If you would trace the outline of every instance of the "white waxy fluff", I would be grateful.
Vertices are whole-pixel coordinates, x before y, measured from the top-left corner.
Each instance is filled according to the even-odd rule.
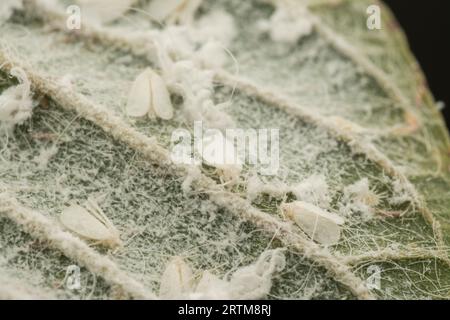
[[[175,257],[170,260],[161,278],[159,294],[159,298],[164,299],[202,299],[215,300],[219,299],[223,300],[236,299],[263,299],[269,294],[272,284],[272,277],[274,273],[282,271],[285,267],[285,257],[282,249],[265,250],[260,256],[255,263],[239,268],[233,273],[229,279],[221,278],[206,270],[202,272],[199,280],[195,281],[192,270],[186,262],[180,257]]]
[[[393,193],[392,197],[389,198],[388,201],[391,205],[400,205],[409,202],[413,202],[414,200],[410,192],[407,188],[404,183],[403,183],[399,180],[394,180],[393,183]]]
[[[69,230],[83,238],[114,248],[122,244],[118,230],[117,230],[98,205],[94,199],[88,199],[84,206],[85,207],[75,204],[63,210],[60,216],[61,223]]]
[[[296,202],[282,204],[281,208],[286,216],[287,217],[292,220],[312,239],[317,242],[326,245],[333,245],[339,242],[341,231],[341,226],[345,221],[343,218],[337,215],[326,211],[309,203],[301,201],[294,201]]]
[[[171,92],[183,96],[182,110],[188,121],[203,121],[205,125],[211,128],[215,128],[224,129],[234,127],[234,121],[224,110],[229,104],[215,104],[212,96],[214,91],[214,71],[202,68],[206,67],[214,68],[224,64],[226,60],[225,51],[217,41],[212,40],[203,46],[199,50],[195,51],[196,43],[191,41],[191,35],[188,31],[194,28],[184,28],[178,27],[176,30],[173,26],[166,28],[167,36],[157,37],[154,43],[157,49],[158,58],[162,71],[162,75],[167,86]],[[169,30],[187,31],[183,32],[168,33]],[[215,56],[211,58],[211,53]]]
[[[247,194],[247,198],[251,201],[255,200],[260,194],[266,194],[274,198],[283,198],[289,190],[289,187],[284,183],[280,181],[275,180],[268,183],[263,182],[257,175],[253,175],[248,179],[246,192]]]
[[[294,12],[281,6],[279,6],[275,11],[268,21],[261,21],[259,25],[260,29],[265,32],[268,32],[273,41],[288,44],[294,44],[301,38],[310,34],[313,30],[313,24],[311,20],[308,16],[307,9],[305,8],[298,8]]]
[[[146,70],[139,74],[133,83],[130,91],[126,107],[126,113],[132,117],[141,117],[147,115],[151,118],[155,116],[162,118],[160,119],[168,120],[173,117],[173,107],[171,101],[170,94],[164,81],[158,74],[148,67]]]
[[[43,170],[47,168],[47,166],[51,159],[53,157],[57,154],[58,150],[58,146],[57,145],[53,145],[48,148],[42,148],[40,151],[39,155],[35,156],[33,160],[38,166],[38,170]]]
[[[196,53],[194,59],[200,66],[204,68],[217,69],[223,67],[228,61],[228,57],[227,53],[225,49],[221,43],[215,40],[206,42]]]
[[[186,299],[189,294],[193,291],[193,275],[191,269],[181,257],[175,257],[170,260],[161,278],[160,284],[159,297],[162,299]]]
[[[86,16],[92,22],[107,23],[117,19],[122,16],[125,12],[129,10],[136,0],[77,0],[76,2],[80,5],[82,14]]]
[[[216,165],[217,173],[219,176],[222,183],[226,183],[232,185],[233,185],[239,181],[239,178],[242,171],[242,166],[237,164],[233,164],[233,165]]]
[[[187,168],[187,173],[183,182],[182,183],[182,189],[185,194],[188,194],[191,190],[192,184],[196,181],[200,179],[202,174],[200,169],[198,166],[194,165],[189,165]]]
[[[263,299],[269,294],[272,286],[272,277],[275,272],[280,272],[284,269],[286,264],[284,255],[282,249],[275,249],[263,252],[255,263],[238,269],[233,274],[230,280],[230,284],[232,289],[231,294],[234,299]]]
[[[204,43],[210,41],[218,41],[221,45],[226,47],[230,45],[235,37],[237,33],[235,23],[233,16],[226,12],[222,10],[215,10],[203,15],[195,22],[194,28],[191,28],[192,37],[194,38],[197,43]]]
[[[345,187],[342,198],[340,208],[340,213],[345,216],[352,216],[359,215],[364,220],[369,220],[375,216],[375,208],[380,202],[380,197],[375,191],[370,188],[369,181],[366,177],[354,183]]]
[[[323,208],[327,208],[331,201],[331,197],[328,185],[324,176],[322,175],[313,174],[301,182],[296,184],[289,187],[289,190],[296,196],[297,200],[308,202]]]
[[[228,280],[219,278],[208,271],[205,271],[197,285],[195,291],[190,297],[194,299],[262,299],[266,298],[269,293],[272,286],[272,278],[274,273],[282,271],[285,267],[285,257],[282,249],[275,249],[265,251],[261,254],[255,263],[237,269]]]
[[[19,84],[15,86],[10,87],[1,93],[0,98],[0,123],[4,123],[10,129],[16,125],[21,124],[26,120],[31,117],[33,107],[33,103],[31,95],[30,82],[27,76],[23,70],[17,67],[11,68],[10,74],[19,80]]]

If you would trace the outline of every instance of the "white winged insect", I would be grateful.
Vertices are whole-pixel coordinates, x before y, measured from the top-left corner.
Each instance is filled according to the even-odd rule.
[[[151,118],[155,116],[165,120],[170,120],[173,116],[173,106],[171,102],[170,94],[164,81],[161,76],[160,76],[150,68],[147,68],[140,74],[136,78],[131,88],[128,99],[126,109],[127,114],[132,117],[141,117],[147,115]]]
[[[180,257],[174,257],[169,261],[163,274],[161,278],[160,284],[159,297],[162,299],[186,299],[193,290],[194,280],[192,271],[188,264]]]
[[[286,216],[286,217],[292,220],[313,240],[325,245],[334,245],[339,241],[341,232],[341,225],[345,223],[345,220],[341,217],[335,214],[326,211],[312,204],[301,201],[295,201],[291,203],[285,203],[280,206]]]
[[[230,183],[232,184],[238,182],[243,165],[241,160],[235,147],[234,142],[229,139],[219,130],[215,129],[206,131],[203,137],[201,147],[197,144],[197,150],[202,156],[205,164],[215,167],[217,172],[220,177],[222,183]]]
[[[96,244],[101,244],[113,248],[122,246],[122,242],[120,238],[120,233],[112,223],[106,216],[95,200],[90,197],[83,206],[77,204],[73,204],[69,207],[63,210],[60,216],[61,223],[69,230],[73,232],[82,238],[92,241]]]

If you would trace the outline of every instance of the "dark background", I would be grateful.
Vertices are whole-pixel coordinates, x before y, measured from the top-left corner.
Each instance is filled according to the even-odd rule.
[[[450,22],[450,0],[383,0],[392,9],[398,20],[408,37],[411,48],[419,62],[427,78],[429,86],[436,100],[444,102],[446,106],[443,111],[448,127],[450,127]]]

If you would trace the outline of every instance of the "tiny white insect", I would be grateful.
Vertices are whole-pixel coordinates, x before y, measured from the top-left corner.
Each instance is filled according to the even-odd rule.
[[[326,211],[316,206],[306,202],[300,201],[295,201],[291,203],[285,203],[280,206],[286,216],[287,217],[292,220],[307,234],[315,241],[325,245],[334,245],[339,241],[341,232],[341,225],[345,223],[345,220],[341,217],[335,214]]]
[[[181,257],[174,257],[169,261],[163,274],[160,281],[159,297],[162,299],[186,299],[189,294],[193,291],[193,274],[191,269]]]
[[[173,106],[171,102],[170,94],[164,81],[159,75],[150,68],[147,68],[137,76],[131,88],[126,107],[127,114],[132,117],[141,117],[147,114],[151,118],[156,116],[167,121],[173,117]]]
[[[89,198],[84,205],[84,207],[76,204],[73,204],[61,212],[60,219],[61,223],[68,229],[81,237],[112,248],[122,246],[122,242],[120,238],[120,233],[112,223],[106,216],[95,200],[93,198]]]
[[[201,150],[197,149],[198,152],[202,154],[204,163],[205,163],[216,168],[217,173],[220,177],[222,183],[227,183],[231,184],[238,182],[243,166],[233,142],[225,137],[220,130],[210,130],[203,137]]]

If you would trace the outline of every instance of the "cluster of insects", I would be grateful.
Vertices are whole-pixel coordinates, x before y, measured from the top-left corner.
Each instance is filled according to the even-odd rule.
[[[254,263],[237,269],[227,278],[220,278],[207,270],[203,271],[197,280],[194,273],[188,264],[180,257],[174,257],[169,261],[161,278],[160,284],[159,297],[163,299],[259,299],[264,298],[269,293],[271,285],[271,278],[275,272],[281,272],[285,267],[285,257],[282,249],[265,250]]]

